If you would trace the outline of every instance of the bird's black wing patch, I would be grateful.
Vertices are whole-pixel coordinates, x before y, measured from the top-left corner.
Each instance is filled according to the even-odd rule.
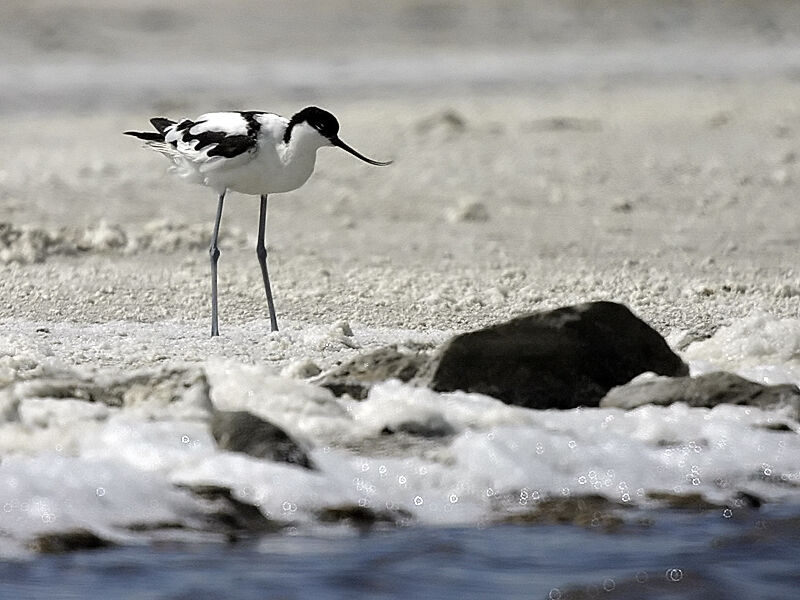
[[[163,135],[165,133],[166,129],[175,124],[175,121],[162,117],[155,117],[149,120],[153,126],[157,131]]]
[[[217,145],[206,153],[209,157],[218,156],[226,158],[231,158],[247,152],[256,146],[256,138],[248,135],[235,135],[231,136],[221,132],[208,131],[193,137],[199,141],[195,149],[199,150],[208,145],[215,144]]]
[[[175,128],[184,143],[189,144],[196,141],[193,149],[200,151],[209,146],[215,146],[207,151],[207,157],[219,156],[225,158],[232,158],[250,151],[257,146],[257,138],[262,124],[254,117],[260,112],[254,111],[247,111],[238,113],[246,122],[246,134],[232,134],[228,131],[210,129],[196,133],[191,133],[192,128],[207,122],[202,120],[195,122],[187,119],[180,122]]]
[[[195,122],[188,119],[184,119],[178,123],[176,127],[176,131],[185,131],[189,129],[195,125],[204,121]]]

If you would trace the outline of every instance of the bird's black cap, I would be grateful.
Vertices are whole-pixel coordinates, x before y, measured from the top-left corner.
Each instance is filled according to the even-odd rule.
[[[291,138],[291,133],[294,126],[305,122],[318,131],[320,134],[329,139],[335,139],[340,128],[339,123],[335,116],[326,110],[314,106],[310,106],[301,110],[292,116],[284,134],[284,142],[287,143]]]

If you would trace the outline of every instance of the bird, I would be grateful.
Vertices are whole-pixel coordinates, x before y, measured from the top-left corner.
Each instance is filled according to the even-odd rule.
[[[279,331],[267,266],[266,233],[267,201],[270,194],[289,192],[302,186],[313,173],[318,148],[331,146],[339,148],[373,166],[389,166],[393,161],[379,161],[368,158],[345,143],[339,136],[340,123],[331,112],[315,106],[307,106],[289,118],[271,112],[255,111],[234,111],[210,112],[193,119],[184,118],[177,121],[162,117],[155,117],[149,120],[155,131],[126,131],[122,133],[145,141],[145,146],[166,156],[173,163],[168,170],[188,182],[202,184],[217,193],[217,209],[209,251],[211,266],[211,338],[219,335],[218,314],[217,265],[220,255],[218,239],[224,201],[229,192],[260,196],[260,208],[256,252],[261,270],[269,312],[271,331]]]

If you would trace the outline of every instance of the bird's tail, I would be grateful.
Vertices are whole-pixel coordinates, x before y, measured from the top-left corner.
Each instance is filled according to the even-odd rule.
[[[124,131],[123,134],[128,135],[150,142],[164,142],[164,136],[162,133],[148,132],[128,131]]]
[[[122,133],[129,135],[145,141],[145,145],[161,153],[174,160],[176,155],[175,150],[166,143],[165,138],[168,129],[177,122],[161,117],[155,117],[150,120],[151,124],[158,131],[154,132],[126,131]]]
[[[157,132],[149,132],[127,131],[124,132],[125,135],[129,135],[149,142],[164,142],[166,130],[177,122],[161,117],[156,117],[149,120]]]
[[[174,141],[167,142],[165,138],[177,122],[161,117],[157,117],[149,120],[157,132],[126,131],[123,133],[145,141],[145,146],[158,152],[170,159],[173,163],[170,171],[187,180],[203,184],[203,178],[198,171],[187,164],[187,159],[176,149]]]

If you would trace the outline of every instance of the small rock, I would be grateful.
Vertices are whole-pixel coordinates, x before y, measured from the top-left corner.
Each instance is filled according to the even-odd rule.
[[[155,409],[176,405],[193,411],[202,416],[210,410],[209,387],[204,372],[198,368],[166,368],[146,369],[129,373],[115,373],[101,374],[92,380],[72,373],[33,379],[15,384],[12,390],[13,396],[20,400],[35,398],[58,399],[75,399],[105,404],[110,407],[124,407],[148,405]]]
[[[789,425],[785,423],[779,422],[774,423],[768,423],[758,424],[753,426],[754,428],[777,432],[793,432],[796,430]]]
[[[303,449],[281,428],[247,411],[221,411],[215,410],[211,420],[211,432],[219,448],[273,461],[294,464],[307,469],[316,469]]]
[[[178,530],[189,529],[185,523],[178,521],[137,521],[131,523],[125,524],[124,528],[129,531],[136,533],[149,533],[168,530]]]
[[[331,331],[336,334],[348,337],[352,337],[354,335],[351,327],[349,323],[345,320],[340,320],[332,324]]]
[[[300,379],[306,379],[317,376],[321,373],[321,368],[313,361],[309,359],[305,359],[292,362],[282,369],[281,374],[282,376]]]
[[[425,420],[407,421],[386,426],[381,433],[383,435],[406,434],[410,436],[426,438],[443,438],[454,434],[455,430],[451,424],[445,420],[443,416],[439,415],[431,415],[431,417]]]
[[[717,372],[693,377],[662,378],[632,383],[611,389],[600,402],[600,407],[616,407],[628,410],[646,404],[663,406],[682,401],[692,407],[706,407],[711,408],[719,404],[747,405],[768,408],[787,405],[792,405],[795,419],[800,420],[800,389],[791,384],[785,384],[769,386],[750,381],[731,373],[723,372]]]
[[[379,524],[398,525],[406,525],[413,516],[405,510],[385,511],[377,511],[373,509],[356,505],[340,505],[320,509],[317,513],[317,518],[324,523],[345,523],[360,529],[369,529]]]
[[[627,213],[632,211],[634,207],[633,203],[629,200],[624,198],[618,198],[613,202],[611,206],[611,210],[615,212],[623,212]]]
[[[583,496],[547,499],[536,502],[532,510],[523,512],[516,512],[503,519],[504,523],[523,524],[566,524],[589,528],[597,528],[604,532],[612,532],[618,530],[624,525],[624,520],[617,514],[627,506],[614,502],[602,496],[596,495],[587,495]]]
[[[712,286],[702,283],[694,283],[684,288],[683,292],[685,296],[712,296],[715,294],[715,290]]]
[[[241,534],[259,534],[276,532],[282,529],[281,525],[269,519],[260,511],[258,507],[235,498],[229,488],[215,485],[202,485],[186,486],[177,486],[188,491],[212,504],[210,512],[204,515],[206,528],[225,534],[230,541],[236,541]]]
[[[696,493],[683,494],[679,494],[668,492],[660,492],[654,491],[647,494],[648,498],[670,508],[695,511],[704,511],[722,508],[723,506],[709,501],[700,494]]]
[[[101,538],[89,530],[83,529],[68,530],[70,531],[39,534],[33,540],[29,542],[28,547],[35,552],[51,554],[85,550],[106,548],[112,546],[112,542]]]
[[[789,284],[781,284],[776,287],[774,291],[774,295],[779,298],[790,298],[800,296],[800,286],[797,286]]]
[[[485,204],[479,201],[470,199],[462,199],[457,205],[446,210],[446,219],[452,223],[467,222],[484,222],[489,220],[490,216]]]
[[[726,111],[719,111],[713,115],[708,119],[707,123],[710,128],[719,128],[726,125],[730,122],[732,117],[730,113]]]
[[[399,349],[397,345],[391,345],[356,357],[323,374],[315,383],[330,390],[337,396],[347,394],[358,401],[367,397],[369,389],[376,383],[392,379],[398,379],[404,382],[411,380],[428,360],[428,355],[419,347],[403,350]]]

